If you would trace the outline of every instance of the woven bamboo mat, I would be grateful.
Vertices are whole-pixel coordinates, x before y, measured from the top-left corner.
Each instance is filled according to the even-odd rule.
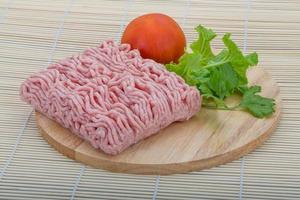
[[[95,0],[53,0],[49,1],[37,0],[0,0],[0,165],[0,199],[153,199],[300,199],[300,88],[300,0],[282,0],[190,0],[185,1],[177,0],[168,1],[124,0],[99,1]],[[233,37],[246,52],[257,51],[260,56],[260,65],[269,71],[279,84],[283,101],[283,113],[280,125],[270,140],[254,152],[237,161],[212,169],[186,174],[167,176],[144,176],[116,174],[82,165],[63,156],[50,147],[38,134],[31,107],[19,101],[18,88],[21,82],[32,73],[44,68],[50,63],[96,44],[110,37],[118,41],[125,26],[129,20],[139,15],[150,12],[162,12],[174,17],[182,26],[189,41],[197,37],[193,29],[199,23],[211,27],[219,33],[232,32]],[[221,43],[215,42],[216,47],[221,48]]]

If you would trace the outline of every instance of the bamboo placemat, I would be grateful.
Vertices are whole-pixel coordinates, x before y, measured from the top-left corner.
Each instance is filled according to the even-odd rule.
[[[107,1],[59,0],[46,1],[40,0],[0,0],[0,166],[0,199],[153,199],[300,199],[300,90],[300,1],[296,0],[245,0],[186,0],[159,1],[133,0],[126,1],[116,0]],[[189,41],[196,37],[194,27],[200,23],[213,28],[218,33],[233,32],[233,37],[246,52],[257,51],[260,56],[260,65],[269,71],[279,84],[283,101],[283,113],[280,125],[270,140],[254,152],[237,161],[212,169],[186,174],[167,176],[144,176],[116,174],[82,165],[63,156],[47,144],[37,131],[31,107],[20,101],[18,89],[21,82],[31,74],[45,67],[50,63],[82,50],[87,47],[97,45],[100,41],[110,38],[118,40],[128,21],[137,16],[148,12],[162,12],[174,17],[182,26]],[[221,48],[221,42],[215,42],[216,47]]]

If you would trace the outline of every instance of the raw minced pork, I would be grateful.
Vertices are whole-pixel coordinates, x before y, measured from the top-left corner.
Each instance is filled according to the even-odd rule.
[[[173,122],[187,120],[200,110],[201,98],[197,89],[189,86],[177,75],[166,70],[164,66],[149,59],[143,59],[137,50],[131,50],[128,44],[117,44],[109,39],[96,47],[89,48],[80,54],[60,61],[51,65],[45,70],[33,75],[22,83],[20,91],[22,99],[30,104],[37,110],[59,123],[84,139],[90,142],[92,146],[105,152],[114,155],[119,153],[131,145],[153,134],[166,127]]]

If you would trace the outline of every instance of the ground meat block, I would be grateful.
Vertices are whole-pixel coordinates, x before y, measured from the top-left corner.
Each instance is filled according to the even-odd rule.
[[[101,45],[86,50],[80,54],[60,61],[51,65],[45,70],[31,76],[21,85],[20,93],[23,100],[31,104],[34,108],[91,143],[92,146],[105,152],[114,155],[119,153],[131,145],[157,132],[175,121],[187,120],[200,110],[201,98],[197,89],[189,86],[177,75],[166,70],[164,66],[149,59],[143,59],[137,50],[130,50],[130,46],[126,44],[119,45],[112,41],[105,41]]]

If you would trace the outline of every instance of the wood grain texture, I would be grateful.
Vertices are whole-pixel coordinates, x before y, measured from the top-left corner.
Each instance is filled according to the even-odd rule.
[[[36,116],[37,124],[41,131],[42,135],[52,146],[65,155],[73,159],[95,167],[117,172],[140,174],[166,174],[181,173],[209,168],[232,161],[248,153],[264,142],[271,134],[276,127],[280,116],[281,104],[278,87],[269,74],[265,72],[262,68],[255,68],[248,72],[249,79],[251,84],[258,84],[262,86],[264,96],[271,97],[276,99],[276,111],[271,117],[264,119],[258,119],[245,112],[235,111],[226,111],[202,109],[198,114],[191,119],[185,122],[177,122],[162,130],[158,133],[132,146],[117,156],[111,156],[93,148],[92,146],[55,122],[37,111]]]

